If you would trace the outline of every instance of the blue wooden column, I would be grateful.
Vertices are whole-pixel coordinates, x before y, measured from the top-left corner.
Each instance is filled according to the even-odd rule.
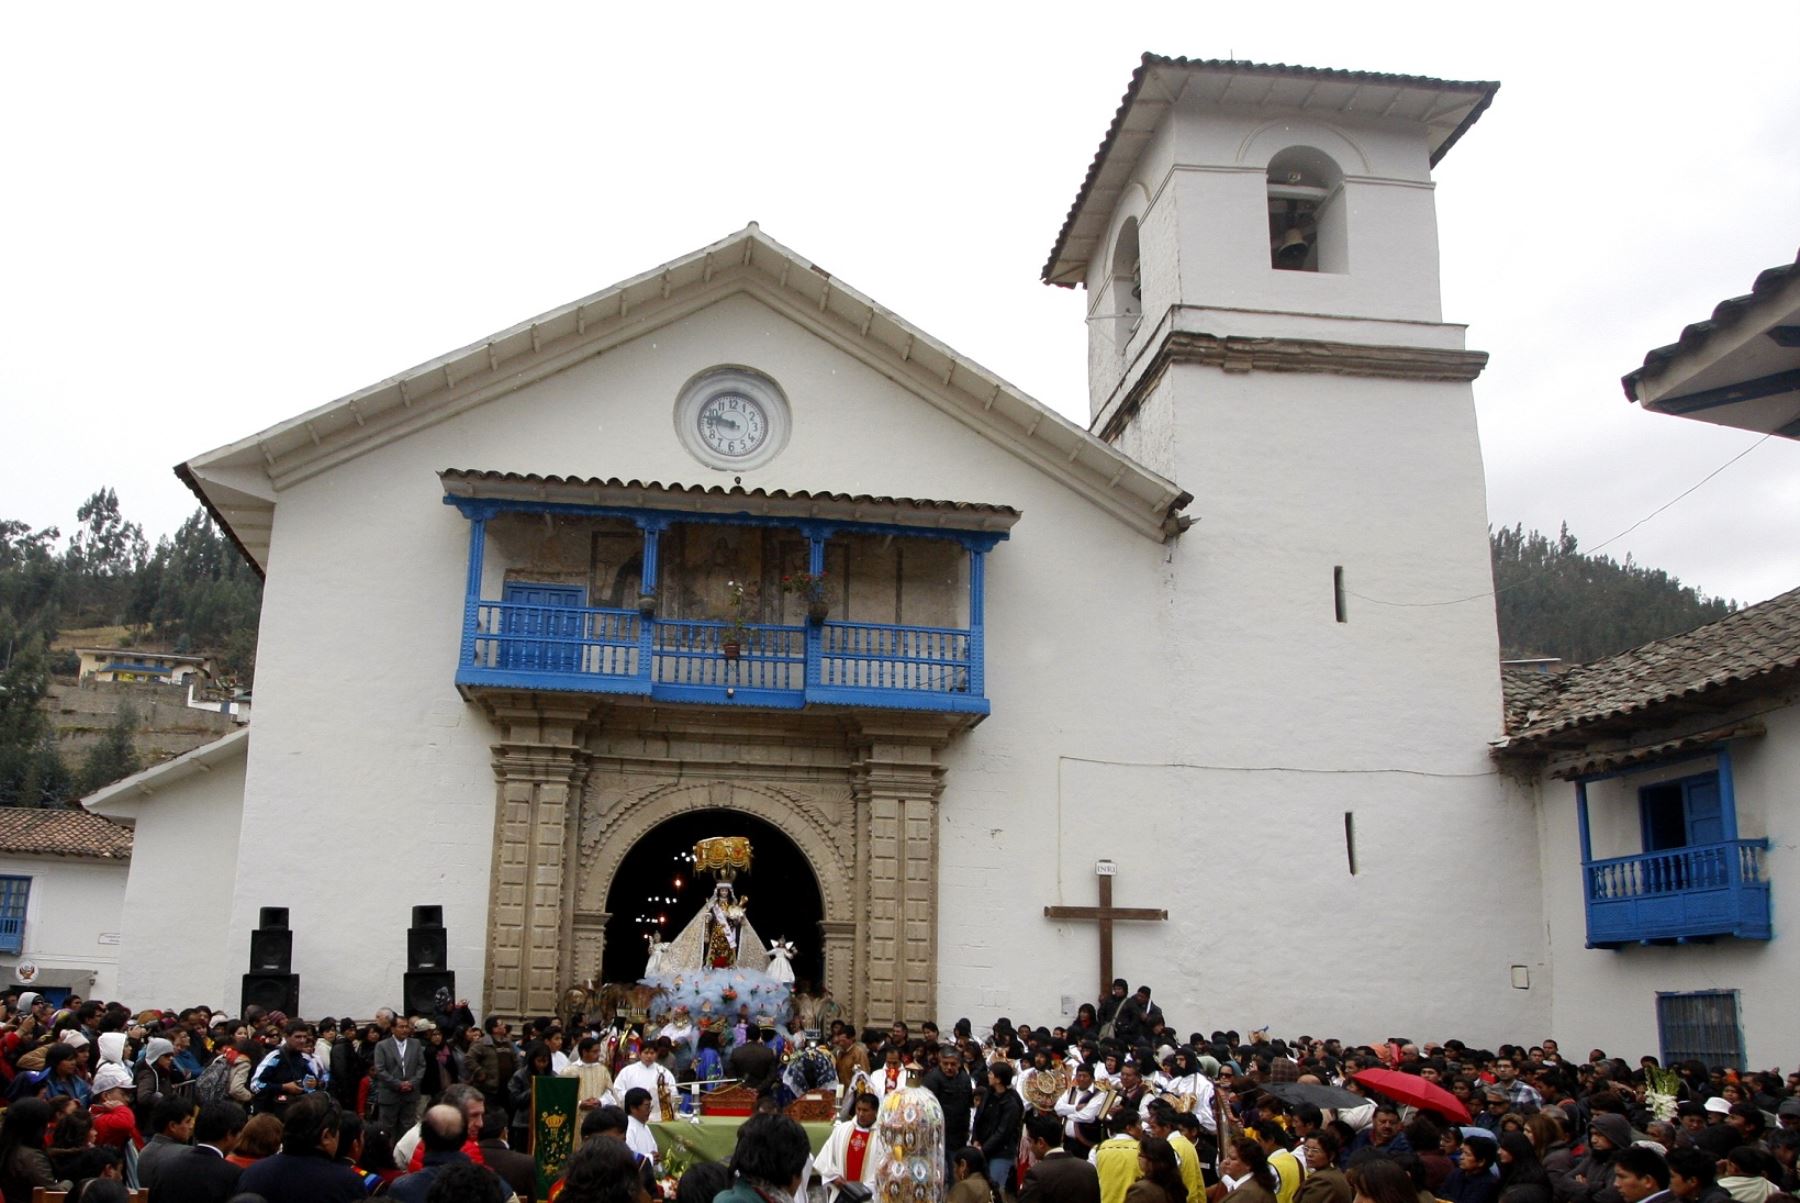
[[[822,672],[824,623],[812,623],[809,616],[804,623],[804,672],[805,688],[812,689],[822,685]],[[802,529],[808,540],[808,572],[816,578],[825,572],[825,556],[828,532],[822,528],[809,526]]]
[[[969,582],[969,646],[970,668],[969,691],[975,697],[985,697],[985,637],[984,633],[985,585],[985,561],[986,547],[971,545],[969,549],[970,559]]]
[[[472,515],[470,521],[470,545],[468,559],[465,599],[465,609],[459,666],[473,666],[485,553],[485,515]]]
[[[640,614],[638,622],[638,668],[637,677],[648,685],[654,680],[654,637],[657,618],[664,603],[661,594],[659,548],[661,534],[672,522],[666,517],[640,514],[633,517],[643,536],[642,562],[640,577],[640,595],[649,594],[656,597],[656,612],[650,616]]]

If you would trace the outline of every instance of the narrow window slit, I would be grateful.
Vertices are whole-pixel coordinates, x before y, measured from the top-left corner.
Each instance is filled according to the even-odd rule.
[[[1346,601],[1344,582],[1344,570],[1342,566],[1335,566],[1333,570],[1333,584],[1335,619],[1339,624],[1347,622]]]
[[[1358,872],[1356,855],[1354,817],[1353,811],[1345,811],[1344,818],[1345,845],[1349,872],[1353,877]]]

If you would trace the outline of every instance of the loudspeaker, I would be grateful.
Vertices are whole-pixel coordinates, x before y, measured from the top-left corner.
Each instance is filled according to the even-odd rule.
[[[407,937],[407,967],[409,972],[444,970],[447,960],[447,932],[442,926],[425,928],[415,927],[408,930]]]
[[[455,999],[455,973],[448,971],[408,971],[404,976],[403,1002],[405,1014],[430,1017],[449,1010]]]
[[[280,1010],[292,1019],[299,1015],[299,976],[291,973],[252,973],[243,975],[240,1015],[254,1005],[265,1010]]]
[[[412,926],[416,928],[443,927],[443,907],[439,905],[417,905],[412,908]]]
[[[259,928],[251,932],[250,969],[253,973],[269,973],[282,974],[289,973],[292,968],[293,933],[283,927],[276,929]]]
[[[289,908],[283,907],[264,907],[259,910],[258,927],[262,929],[286,929],[289,924]]]

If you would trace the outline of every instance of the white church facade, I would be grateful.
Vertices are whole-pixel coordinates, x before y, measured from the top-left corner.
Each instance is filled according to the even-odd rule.
[[[1084,430],[751,225],[696,252],[181,465],[179,472],[265,575],[254,737],[232,747],[243,814],[192,832],[197,862],[234,868],[217,956],[174,972],[128,946],[119,969],[127,997],[236,999],[261,908],[288,907],[305,1014],[364,1013],[400,997],[410,907],[441,905],[459,990],[482,1012],[542,1015],[573,982],[636,975],[648,932],[686,920],[678,837],[752,830],[769,867],[743,889],[763,935],[785,935],[858,1020],[1052,1019],[1097,989],[1094,925],[1046,919],[1045,906],[1093,904],[1097,860],[1113,861],[1118,905],[1167,909],[1168,920],[1118,926],[1114,971],[1147,984],[1181,1031],[1227,1027],[1494,1041],[1542,1037],[1554,1015],[1537,788],[1489,754],[1506,729],[1493,609],[1491,579],[1472,383],[1486,360],[1440,312],[1431,168],[1491,102],[1496,84],[1145,56],[1055,244],[1044,279],[1087,292],[1091,425]]]

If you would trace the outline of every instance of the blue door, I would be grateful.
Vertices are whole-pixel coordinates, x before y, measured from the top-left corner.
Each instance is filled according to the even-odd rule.
[[[504,608],[500,668],[530,672],[573,673],[580,671],[584,590],[578,586],[524,582],[507,582],[503,596]]]

